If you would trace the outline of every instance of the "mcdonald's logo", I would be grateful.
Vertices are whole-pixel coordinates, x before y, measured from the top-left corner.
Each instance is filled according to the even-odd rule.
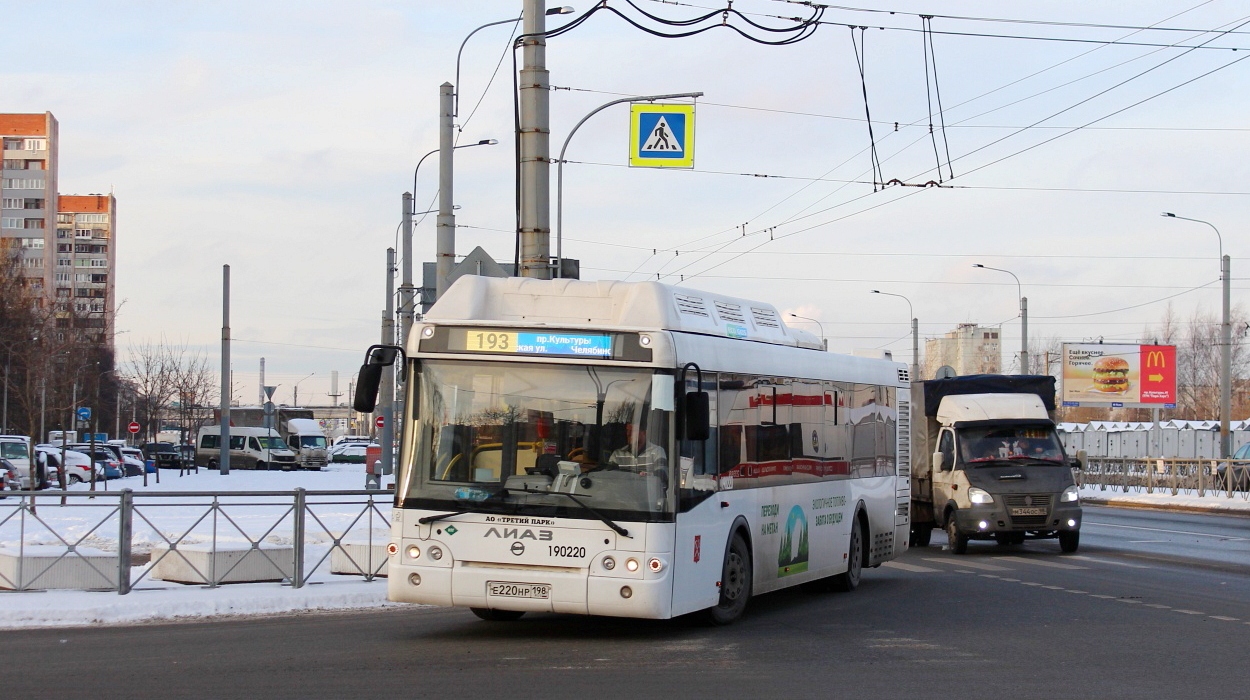
[[[1145,366],[1148,368],[1157,367],[1162,368],[1166,368],[1166,358],[1164,352],[1157,350],[1147,352]]]

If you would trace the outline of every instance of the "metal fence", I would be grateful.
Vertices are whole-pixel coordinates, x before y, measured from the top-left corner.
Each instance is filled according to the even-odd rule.
[[[237,582],[273,581],[299,589],[316,573],[362,576],[366,581],[385,574],[392,493],[384,491],[310,491],[299,488],[289,491],[220,492],[157,492],[9,491],[0,503],[0,589],[24,591],[58,588],[112,591],[125,595],[145,581],[160,580],[211,587]]]
[[[1079,485],[1098,486],[1100,490],[1117,487],[1126,492],[1184,494],[1202,497],[1220,497],[1250,500],[1250,461],[1244,460],[1090,457],[1082,470],[1075,471]]]

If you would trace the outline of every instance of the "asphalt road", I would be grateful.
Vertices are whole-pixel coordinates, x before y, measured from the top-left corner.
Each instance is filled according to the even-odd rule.
[[[1016,548],[974,542],[964,557],[947,552],[937,532],[932,545],[867,573],[862,587],[850,594],[796,590],[755,598],[745,619],[728,628],[711,628],[691,618],[660,622],[533,614],[513,623],[483,623],[466,610],[402,608],[365,613],[305,615],[182,624],[0,633],[0,698],[160,698],[195,697],[334,698],[370,696],[416,698],[682,697],[985,698],[1250,698],[1250,547],[1250,519],[1093,508],[1087,510],[1081,552],[1060,557],[1055,541],[1030,542]]]

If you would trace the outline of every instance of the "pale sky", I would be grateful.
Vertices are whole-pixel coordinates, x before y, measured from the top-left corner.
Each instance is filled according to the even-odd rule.
[[[616,106],[590,119],[571,143],[565,174],[565,255],[581,259],[583,279],[654,279],[762,301],[822,321],[833,351],[883,346],[910,362],[909,316],[904,301],[869,294],[875,288],[909,296],[924,336],[937,336],[962,322],[1002,325],[1006,359],[1020,347],[1016,284],[1009,275],[972,268],[977,262],[1014,271],[1029,299],[1031,339],[1135,341],[1171,300],[1178,315],[1219,311],[1218,246],[1211,228],[1158,216],[1165,210],[1217,225],[1233,265],[1233,304],[1245,299],[1246,221],[1250,221],[1250,60],[1198,77],[1250,55],[1250,24],[1210,43],[1239,52],[942,34],[948,32],[1195,45],[1213,34],[957,20],[940,15],[1212,30],[1250,21],[1245,4],[1229,0],[1116,3],[1061,2],[1015,3],[899,0],[874,7],[930,15],[946,135],[935,134],[944,169],[949,147],[953,188],[873,190],[863,93],[849,28],[829,25],[792,47],[761,46],[721,28],[686,40],[651,37],[604,12],[547,45],[552,85],[551,108],[553,157],[573,124],[596,106],[620,95],[700,91],[694,172],[626,168],[628,108]],[[281,403],[301,376],[300,402],[325,403],[332,369],[341,372],[342,393],[379,328],[384,301],[384,250],[395,242],[401,200],[419,156],[437,147],[438,85],[454,79],[456,48],[473,27],[520,14],[520,2],[221,2],[38,2],[6,7],[6,44],[0,75],[0,112],[53,112],[60,124],[60,190],[67,195],[114,191],[118,199],[119,355],[132,344],[163,337],[202,348],[219,365],[221,264],[232,264],[235,397],[254,401],[258,358],[264,355]],[[512,260],[513,201],[509,25],[482,30],[468,43],[461,71],[463,141],[497,138],[500,145],[460,150],[457,157],[458,253],[483,245],[498,261]],[[922,182],[935,178],[921,32],[917,16],[829,10],[825,21],[862,24],[868,100],[884,179]],[[705,0],[679,5],[637,0],[646,11],[680,20],[722,6]],[[802,6],[764,0],[737,0],[735,9],[765,15],[806,15]],[[415,199],[422,210],[435,199],[437,164],[432,156],[422,170]],[[433,216],[416,228],[417,263],[434,257]],[[1063,133],[1120,111],[1089,129]],[[504,65],[482,97],[501,56]]]

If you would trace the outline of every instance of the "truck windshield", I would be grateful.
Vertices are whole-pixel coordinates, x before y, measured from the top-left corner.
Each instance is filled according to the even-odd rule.
[[[29,454],[26,444],[22,442],[0,442],[0,458],[11,459],[29,459]]]
[[[320,435],[312,436],[306,436],[308,435],[299,437],[299,444],[301,448],[326,448],[326,437]]]
[[[1062,446],[1053,428],[1048,425],[1016,425],[1003,426],[967,427],[959,430],[960,453],[964,464],[984,464],[1004,460],[1037,460],[1061,465],[1065,463]]]
[[[401,504],[411,507],[461,511],[515,513],[587,519],[597,518],[585,506],[612,519],[653,520],[671,518],[675,499],[668,459],[671,411],[651,411],[653,371],[633,368],[430,360],[420,363],[417,421],[406,425],[399,483]]]

